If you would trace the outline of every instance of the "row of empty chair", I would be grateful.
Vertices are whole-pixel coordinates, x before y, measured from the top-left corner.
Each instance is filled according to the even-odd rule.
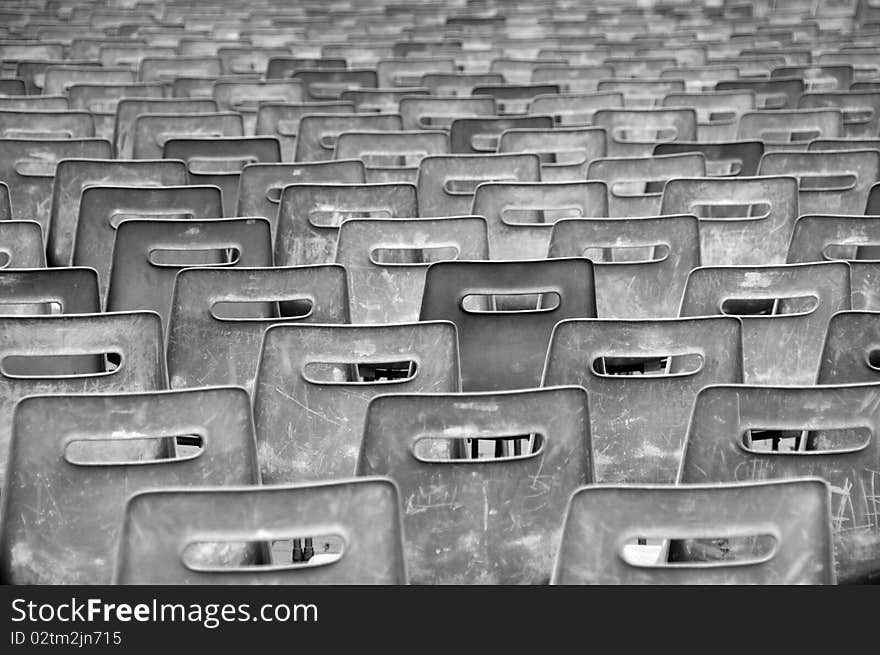
[[[397,584],[862,583],[880,580],[880,34],[880,8],[867,1],[490,2],[405,3],[256,1],[245,8],[231,3],[17,0],[0,11],[0,496],[0,579],[12,584],[351,583]]]

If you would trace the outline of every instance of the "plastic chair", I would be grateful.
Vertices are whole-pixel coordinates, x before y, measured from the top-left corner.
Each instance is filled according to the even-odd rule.
[[[336,262],[345,267],[348,279],[351,321],[360,324],[377,324],[412,322],[418,321],[426,272],[429,265],[437,261],[462,260],[487,260],[489,255],[486,220],[480,216],[426,219],[351,219],[344,221],[340,227],[336,250]]]
[[[838,384],[872,382],[880,382],[880,372],[877,365],[880,357],[876,346],[880,332],[880,313],[865,311],[842,311],[831,317],[824,340],[817,378],[817,384]]]
[[[164,389],[167,385],[161,323],[158,315],[146,312],[129,313],[25,316],[0,316],[0,361],[5,361],[0,370],[0,456],[5,473],[9,450],[13,408],[22,397],[43,393],[67,393],[137,391]],[[108,353],[119,358],[118,367],[108,371],[104,360]],[[46,362],[52,364],[52,370],[46,370]]]
[[[804,478],[792,480],[718,485],[710,484],[680,486],[658,485],[595,486],[582,488],[574,493],[566,513],[564,530],[551,584],[677,584],[690,585],[721,584],[835,584],[833,552],[828,526],[831,518],[828,486],[818,479]],[[744,557],[713,562],[687,561],[670,563],[661,557],[655,560],[640,559],[628,540],[710,535],[738,539],[763,536],[766,532],[773,536],[775,548],[771,553],[744,553]]]
[[[843,114],[839,109],[797,109],[788,111],[778,110],[746,112],[740,117],[737,137],[741,139],[758,139],[764,141],[765,153],[780,150],[805,150],[809,142],[816,138],[836,138],[844,135]]]
[[[139,114],[132,125],[132,159],[161,159],[166,142],[175,139],[234,137],[242,137],[244,133],[242,118],[239,114],[232,112],[220,112],[216,113],[192,114]]]
[[[18,220],[36,220],[42,226],[44,237],[48,235],[53,180],[58,162],[63,159],[80,158],[107,159],[111,157],[110,143],[102,139],[53,140],[9,139],[0,139],[0,179],[6,183],[9,189],[12,214]]]
[[[350,114],[355,113],[353,103],[346,101],[333,101],[329,102],[320,102],[289,104],[263,103],[258,107],[254,131],[256,135],[274,136],[280,141],[282,152],[282,161],[291,163],[294,159],[296,138],[299,131],[299,125],[303,116],[311,114]]]
[[[403,183],[384,183],[380,184],[297,184],[286,186],[282,191],[275,242],[275,265],[299,265],[332,263],[335,259],[335,251],[339,225],[348,217],[407,218],[419,215],[415,185]]]
[[[411,130],[413,131],[363,132],[359,131],[343,132],[337,137],[333,158],[338,160],[351,159],[358,159],[364,162],[367,181],[372,183],[387,182],[406,182],[415,183],[418,171],[418,165],[424,156],[449,154],[449,137],[444,131]]]
[[[857,310],[880,311],[880,264],[876,260],[877,249],[880,244],[880,225],[874,216],[833,216],[811,215],[800,217],[795,225],[788,251],[787,263],[818,262],[830,259],[847,261],[850,267],[852,298],[852,309]]]
[[[72,159],[61,160],[56,167],[51,195],[52,199],[49,215],[49,230],[47,248],[49,261],[52,266],[70,266],[73,246],[82,194],[85,187],[93,185],[119,185],[174,186],[187,184],[187,172],[184,162],[169,160]]]
[[[695,142],[674,142],[662,143],[655,145],[653,154],[657,156],[698,152],[703,154],[706,160],[706,172],[709,177],[743,177],[756,176],[760,160],[764,152],[763,141],[729,141],[707,143]]]
[[[4,513],[0,560],[0,574],[6,584],[110,584],[113,578],[126,504],[131,494],[168,487],[253,484],[259,481],[253,429],[248,398],[242,390],[233,388],[214,388],[172,392],[35,396],[21,400],[14,413],[9,463],[10,473],[4,493],[5,505],[14,511]],[[172,442],[170,457],[155,462],[155,456],[166,449],[158,447],[172,435],[197,435],[201,446],[197,457],[174,457],[175,447]],[[36,467],[41,471],[37,477],[29,473]],[[186,524],[196,519],[196,515],[189,515]]]
[[[449,129],[453,120],[458,118],[475,117],[494,117],[496,113],[496,104],[494,99],[488,96],[480,97],[433,97],[414,96],[401,99],[399,103],[399,112],[402,118],[404,130],[427,129],[425,130]]]
[[[492,182],[480,184],[475,191],[472,213],[486,218],[488,226],[489,254],[492,260],[517,260],[540,259],[547,256],[547,250],[554,223],[561,218],[573,216],[586,217],[606,216],[608,212],[607,190],[603,182]]]
[[[406,582],[398,492],[391,480],[378,477],[305,486],[245,487],[216,487],[204,489],[163,489],[135,494],[127,503],[114,582],[118,584],[317,584],[400,585]],[[208,540],[221,546],[236,546],[243,538],[270,539],[327,532],[343,541],[343,551],[331,562],[315,565],[281,562],[274,555],[260,558],[255,562],[227,556],[217,561],[195,567],[187,557],[192,546],[200,546]]]
[[[657,216],[660,212],[664,186],[668,181],[684,177],[704,177],[706,173],[706,160],[702,153],[691,152],[676,155],[624,158],[602,158],[591,161],[588,168],[587,179],[604,181],[608,188],[609,216],[616,217]],[[674,211],[669,213],[691,213],[688,211]]]
[[[337,160],[335,161],[300,163],[262,163],[248,164],[243,167],[240,174],[236,216],[261,216],[269,220],[274,238],[283,188],[292,183],[330,183],[363,184],[366,180],[364,164],[359,160]]]
[[[565,507],[572,490],[593,480],[587,395],[575,386],[494,393],[380,395],[368,406],[358,475],[384,474],[392,477],[400,489],[404,504],[405,557],[413,584],[539,584],[548,582],[560,534]],[[509,457],[488,459],[462,458],[458,455],[465,440],[509,438],[522,435],[535,447]]]
[[[142,114],[165,114],[169,113],[208,114],[217,113],[217,103],[212,99],[164,98],[133,98],[125,97],[118,100],[116,107],[116,116],[114,125],[113,148],[117,158],[124,159],[131,159],[133,155],[133,129],[136,118]]]
[[[671,179],[665,187],[659,214],[679,214],[692,213],[700,219],[700,239],[702,262],[707,266],[781,264],[785,262],[789,239],[798,216],[798,186],[795,177],[748,177],[687,179]]]
[[[541,385],[577,385],[585,388],[590,397],[591,432],[593,441],[595,481],[605,483],[673,483],[676,477],[693,400],[700,389],[709,384],[742,382],[742,324],[730,316],[686,319],[614,320],[607,319],[563,321],[555,327],[550,343]]]
[[[799,179],[799,214],[858,214],[864,210],[871,187],[880,176],[880,151],[857,151],[817,152],[786,152],[766,153],[759,164],[759,175],[793,175]]]
[[[686,484],[760,480],[773,481],[810,475],[824,479],[830,487],[831,530],[833,537],[836,574],[840,583],[865,582],[876,578],[880,569],[880,531],[874,511],[876,500],[872,495],[877,483],[876,463],[878,454],[876,413],[870,408],[878,401],[878,385],[841,385],[816,387],[719,386],[704,389],[696,399],[679,481]],[[802,443],[800,450],[768,450],[757,445],[754,438],[767,429],[798,434]],[[718,556],[709,549],[707,559]]]
[[[190,180],[192,184],[215,185],[221,189],[223,201],[222,216],[233,216],[238,203],[238,188],[241,169],[247,164],[281,162],[280,143],[274,137],[198,137],[196,138],[172,138],[166,141],[163,148],[163,159],[180,159],[186,162]]]
[[[167,327],[175,276],[181,269],[199,265],[261,267],[272,266],[272,248],[269,222],[262,218],[202,219],[173,220],[124,220],[117,226],[107,292],[107,311],[125,311],[148,310],[158,313]]]
[[[774,266],[705,267],[691,271],[682,300],[680,316],[707,316],[717,314],[737,316],[743,323],[743,359],[744,381],[748,384],[812,384],[816,377],[824,338],[831,316],[838,311],[849,309],[851,304],[849,267],[844,261]]]
[[[457,326],[461,355],[462,388],[466,391],[478,391],[537,387],[553,326],[559,321],[569,318],[595,317],[596,309],[592,265],[586,258],[548,260],[473,262],[438,262],[428,268],[419,320],[450,320]]]
[[[303,116],[300,120],[296,142],[294,160],[298,162],[332,160],[337,137],[343,132],[358,131],[399,131],[403,129],[401,116],[397,114],[385,114],[367,113],[363,114],[311,114]]]
[[[355,473],[362,437],[364,416],[371,398],[392,389],[399,392],[459,392],[458,357],[454,326],[447,322],[424,322],[413,324],[359,326],[302,324],[277,325],[265,330],[253,402],[263,483],[270,484],[317,481],[349,476]]]
[[[105,302],[112,258],[112,246],[118,224],[126,218],[139,218],[160,219],[217,217],[222,215],[220,188],[209,186],[144,187],[110,186],[88,186],[82,192],[71,261],[74,266],[89,266],[98,272],[102,303]]]
[[[175,281],[167,333],[169,371],[172,388],[233,384],[253,392],[260,347],[265,330],[275,323],[349,323],[349,311],[346,272],[341,266],[332,265],[262,268],[192,268],[179,271]],[[204,344],[208,344],[212,357],[203,357]]]
[[[570,128],[559,127],[551,129],[511,129],[501,133],[498,142],[497,153],[534,153],[542,156],[541,179],[546,182],[577,182],[586,179],[587,167],[592,160],[606,156],[606,132],[600,128]]]
[[[688,276],[691,270],[701,265],[699,220],[694,216],[683,215],[652,218],[609,219],[601,218],[576,218],[557,221],[553,226],[549,244],[548,258],[586,256],[593,262],[596,285],[597,316],[604,318],[670,318],[676,316]]]
[[[429,156],[422,159],[416,184],[418,191],[418,217],[468,215],[471,211],[475,190],[481,184],[487,182],[540,182],[540,159],[536,154],[494,154]]]

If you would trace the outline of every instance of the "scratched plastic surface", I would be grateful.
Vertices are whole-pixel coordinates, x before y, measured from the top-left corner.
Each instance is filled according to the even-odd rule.
[[[358,467],[358,475],[388,475],[399,485],[403,510],[407,564],[411,582],[418,584],[543,584],[548,581],[560,536],[564,511],[572,491],[593,481],[587,396],[581,388],[565,387],[494,393],[460,394],[385,395],[375,399],[368,407],[363,447]],[[499,459],[456,459],[451,439],[538,434],[543,440],[537,452]],[[445,446],[434,447],[430,460],[414,454],[415,443],[424,438],[446,438]]]
[[[14,474],[7,482],[0,557],[0,575],[5,583],[28,584],[109,584],[112,580],[126,500],[135,492],[172,486],[253,484],[259,481],[253,431],[247,394],[237,388],[218,388],[164,393],[74,396],[44,396],[23,400],[15,414],[11,458]],[[148,462],[126,455],[125,439],[195,434],[203,439],[203,450],[197,455],[174,460]],[[122,439],[121,443],[103,448],[116,456],[93,465],[71,463],[68,448],[74,440]],[[209,561],[224,553],[217,551],[203,553]]]
[[[684,483],[735,482],[816,476],[828,481],[831,488],[831,524],[834,536],[834,557],[839,583],[862,582],[880,579],[880,494],[880,469],[877,465],[880,454],[880,384],[861,384],[814,387],[774,387],[728,386],[709,387],[701,392],[696,400],[678,481]],[[747,430],[789,430],[817,432],[869,428],[867,439],[843,447],[828,438],[824,449],[796,451],[761,451],[746,448],[742,441]]]

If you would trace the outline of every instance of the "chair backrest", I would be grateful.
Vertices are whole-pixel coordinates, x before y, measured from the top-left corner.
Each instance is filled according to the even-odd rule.
[[[0,139],[0,180],[5,182],[10,190],[10,200],[13,217],[19,220],[35,220],[42,226],[44,239],[48,234],[53,180],[58,162],[63,159],[78,158],[88,158],[107,159],[111,157],[110,143],[102,139],[50,139]]]
[[[358,326],[348,325],[285,324],[273,326],[266,330],[261,351],[254,398],[254,413],[263,482],[267,484],[317,481],[355,475],[362,438],[364,418],[370,398],[390,390],[401,392],[455,392],[460,390],[455,326],[444,321],[407,324]]]
[[[412,130],[407,131],[367,132],[354,131],[341,133],[337,139],[333,160],[358,159],[364,162],[367,181],[372,183],[385,182],[416,182],[419,164],[425,156],[449,154],[449,137],[445,131]]]
[[[64,159],[57,164],[53,185],[49,223],[50,227],[47,243],[47,253],[50,264],[54,266],[69,266],[72,260],[72,253],[82,193],[86,186],[102,185],[176,186],[188,184],[187,171],[183,162],[168,160],[144,160],[140,161],[105,159]]]
[[[405,555],[413,584],[539,584],[548,582],[561,531],[563,515],[570,493],[580,485],[592,483],[592,461],[587,394],[575,386],[493,393],[381,395],[370,402],[358,468],[359,475],[387,475],[396,481],[406,502],[404,506]],[[460,458],[464,440],[499,438],[521,436],[532,446],[526,452],[501,459]]]
[[[559,85],[550,83],[538,84],[503,84],[483,85],[475,87],[471,94],[475,96],[490,96],[496,100],[496,109],[499,116],[513,116],[527,113],[531,102],[535,98],[542,95],[554,95],[560,92]]]
[[[334,158],[334,150],[337,138],[342,132],[357,131],[399,131],[403,129],[402,117],[398,114],[387,114],[366,113],[362,114],[310,114],[303,116],[300,120],[296,142],[294,160],[298,162],[330,160]]]
[[[563,126],[584,126],[590,124],[596,111],[603,109],[623,108],[624,104],[623,94],[619,92],[592,92],[588,93],[575,93],[544,95],[536,96],[529,105],[529,113],[534,114],[552,116],[555,124]]]
[[[346,272],[344,268],[331,264],[312,266],[261,268],[191,268],[180,271],[175,279],[167,332],[169,378],[172,388],[233,384],[253,392],[261,343],[265,330],[275,323],[349,323],[349,307]],[[206,348],[213,354],[208,359],[203,356]]]
[[[231,267],[265,267],[273,264],[270,227],[267,219],[257,218],[161,220],[123,220],[116,230],[107,293],[107,311],[125,311],[148,310],[157,312],[167,328],[175,277],[182,268],[204,265],[227,265]]]
[[[831,519],[828,485],[817,479],[792,480],[718,485],[690,485],[679,487],[664,485],[591,486],[580,489],[572,497],[567,510],[561,544],[551,584],[679,584],[690,585],[721,584],[834,584],[835,578],[832,545],[828,527]],[[746,538],[770,533],[775,541],[775,549],[766,557],[754,556],[715,562],[691,561],[669,563],[663,559],[640,561],[633,539],[661,539],[710,536],[721,538]]]
[[[676,141],[697,141],[697,114],[694,108],[681,107],[660,109],[600,109],[594,113],[592,121],[593,126],[605,128],[607,132],[607,151],[609,156],[624,157],[634,157],[652,155],[654,146],[659,142]]]
[[[763,155],[759,168],[759,175],[789,175],[799,178],[799,214],[858,214],[863,213],[871,186],[880,178],[880,152],[872,150],[842,151],[776,152]]]
[[[332,263],[335,259],[336,245],[340,224],[348,217],[387,218],[411,218],[419,215],[416,186],[408,183],[380,183],[376,184],[291,184],[282,189],[275,242],[275,265],[302,265]]]
[[[686,84],[684,79],[657,78],[629,79],[625,78],[601,79],[597,85],[597,92],[618,92],[624,94],[624,107],[647,108],[655,106],[669,93],[683,93],[686,89]]]
[[[383,59],[376,64],[377,86],[381,88],[402,87],[420,87],[421,78],[427,73],[439,73],[452,74],[456,72],[456,64],[454,59],[450,57],[410,57]]]
[[[4,471],[8,453],[12,413],[16,403],[25,396],[49,393],[67,393],[135,391],[163,389],[168,387],[160,319],[156,314],[145,312],[131,313],[25,316],[0,316],[0,420],[0,470]],[[104,361],[108,353],[121,359],[115,369],[108,371]],[[81,366],[85,363],[97,363],[97,366]]]
[[[530,388],[538,386],[541,370],[554,325],[561,320],[596,316],[596,309],[592,263],[582,258],[548,260],[475,262],[440,262],[432,265],[427,271],[420,320],[450,320],[457,326],[461,355],[462,388],[467,391]]]
[[[656,216],[660,214],[664,188],[667,182],[676,178],[705,177],[706,171],[706,160],[703,154],[698,151],[672,155],[628,158],[624,157],[602,158],[594,160],[588,166],[587,179],[604,181],[608,188],[609,215],[613,217],[625,217]],[[689,210],[668,213],[690,213]]]
[[[33,396],[21,401],[14,412],[9,462],[9,475],[4,492],[5,511],[0,549],[0,574],[6,584],[111,584],[126,504],[130,494],[152,489],[197,485],[246,485],[260,482],[248,394],[236,388],[212,388],[171,392]],[[197,435],[201,448],[195,456],[173,457],[159,461],[131,456],[141,443],[169,441],[167,437]]]
[[[427,73],[421,76],[418,86],[427,88],[432,96],[439,98],[440,97],[456,96],[465,99],[472,94],[472,90],[477,86],[492,84],[499,84],[504,82],[504,76],[500,73]]]
[[[266,70],[266,79],[278,79],[291,78],[296,71],[310,69],[314,70],[327,69],[344,69],[346,66],[346,60],[337,58],[316,58],[289,56],[275,56],[268,59]]]
[[[57,313],[70,314],[88,314],[100,312],[97,273],[91,268],[41,268],[19,269],[5,267],[0,270],[0,288],[3,294],[0,312],[4,315],[32,315]]]
[[[214,113],[158,114],[141,114],[136,117],[132,126],[133,138],[132,159],[161,159],[165,144],[172,139],[232,137],[241,137],[245,134],[241,115],[227,111]]]
[[[335,261],[345,267],[348,279],[351,322],[358,324],[418,322],[427,268],[432,262],[454,260],[487,260],[489,256],[486,220],[480,216],[404,219],[350,219],[343,222],[339,230]]]
[[[563,321],[555,327],[550,344],[542,379],[542,385],[576,385],[584,387],[589,395],[596,482],[673,483],[676,477],[693,400],[700,389],[709,384],[742,382],[741,322],[729,317],[687,319],[615,320],[604,319]],[[645,374],[631,374],[641,369]]]
[[[457,154],[470,154],[493,153],[497,151],[499,137],[505,131],[512,129],[551,129],[553,125],[553,118],[549,116],[494,116],[492,117],[479,117],[457,118],[452,120],[450,130],[450,152]]]
[[[531,76],[531,84],[550,83],[558,85],[562,93],[591,93],[596,92],[599,80],[615,77],[612,66],[602,65],[547,64],[534,67]]]
[[[65,110],[26,110],[4,109],[0,111],[0,138],[7,139],[80,139],[93,138],[95,134],[93,120],[89,112]]]
[[[851,297],[848,265],[843,261],[773,266],[703,267],[691,272],[682,300],[680,316],[705,316],[724,314],[739,317],[743,325],[743,359],[744,381],[749,384],[812,384],[816,377],[823,343],[831,316],[836,312],[850,309]]]
[[[677,316],[682,295],[690,271],[701,265],[699,220],[690,214],[652,218],[577,218],[560,220],[553,225],[547,257],[587,257],[593,262],[596,281],[597,316],[604,318],[669,318]]]
[[[369,584],[396,585],[407,584],[398,492],[393,482],[380,478],[363,478],[315,485],[194,489],[166,489],[137,493],[127,503],[114,582],[118,584]],[[206,543],[236,545],[243,540],[299,538],[329,532],[343,542],[342,553],[333,561],[312,565],[280,561],[273,555],[264,567],[252,565],[236,567],[237,561],[218,561],[195,567],[186,557],[189,547]]]
[[[301,83],[295,80],[224,80],[215,82],[212,89],[212,95],[220,111],[229,111],[238,112],[243,118],[244,134],[249,135],[254,134],[257,112],[262,103],[298,103],[303,101],[303,95]]]
[[[298,163],[258,163],[246,165],[241,171],[239,180],[238,201],[235,216],[261,216],[270,221],[274,241],[283,188],[292,183],[328,183],[363,184],[366,180],[365,167],[361,160],[335,160],[320,162]]]
[[[117,225],[126,218],[172,219],[179,218],[206,218],[222,216],[221,192],[219,188],[211,186],[131,187],[125,186],[88,186],[82,192],[72,255],[72,265],[93,267],[98,273],[102,307],[105,300],[112,259],[112,251]]]
[[[186,113],[217,113],[217,104],[213,99],[205,98],[194,99],[186,98],[139,98],[122,97],[116,105],[116,115],[114,127],[113,147],[117,157],[123,159],[131,159],[133,154],[133,130],[134,122],[140,114]]]
[[[43,75],[42,95],[65,95],[71,85],[82,83],[103,84],[128,84],[136,82],[134,72],[125,67],[106,67],[84,66],[50,65],[46,69]]]
[[[607,189],[604,183],[591,181],[576,182],[492,182],[480,184],[475,191],[472,213],[487,219],[490,258],[496,260],[513,260],[540,259],[546,257],[553,225],[558,219],[573,216],[590,218],[608,215]]]
[[[742,78],[734,80],[721,80],[715,86],[715,91],[745,90],[754,92],[758,109],[795,109],[798,101],[805,89],[804,79],[798,77],[790,78]]]
[[[759,163],[764,152],[763,141],[723,141],[710,143],[694,142],[671,142],[657,144],[654,148],[653,154],[657,156],[695,152],[702,153],[706,160],[706,172],[708,176],[719,177],[753,176],[757,175]]]
[[[399,112],[402,118],[404,130],[429,129],[427,130],[449,129],[453,120],[459,118],[484,116],[493,118],[496,114],[496,106],[495,99],[489,96],[475,97],[431,97],[414,96],[401,99],[399,103]]]
[[[700,219],[700,236],[702,261],[705,266],[781,264],[785,262],[788,242],[798,216],[798,184],[795,177],[750,177],[681,179],[670,180],[665,186],[659,214],[694,214]]]
[[[418,197],[418,217],[466,215],[471,212],[475,190],[481,184],[487,182],[540,182],[540,157],[533,153],[497,154],[428,156],[422,159],[417,179]]]
[[[770,110],[746,112],[740,117],[737,134],[738,139],[758,139],[764,142],[765,152],[805,150],[811,140],[818,138],[836,138],[844,136],[843,115],[839,109],[796,109],[792,110]]]
[[[8,268],[41,268],[46,266],[45,250],[43,244],[43,233],[40,225],[37,221],[17,220],[0,220],[0,264],[4,264]]]
[[[190,181],[194,184],[216,185],[221,189],[223,201],[223,216],[232,216],[237,206],[240,171],[246,165],[253,163],[272,163],[281,161],[280,143],[273,137],[208,137],[204,138],[172,138],[165,142],[162,157],[168,159],[180,159],[186,162]]]
[[[156,56],[148,56],[141,59],[138,70],[138,79],[145,82],[154,81],[168,82],[180,76],[191,75],[197,75],[209,77],[217,77],[221,75],[221,65],[219,57],[182,56],[176,55],[172,57]]]
[[[805,93],[798,102],[798,108],[837,108],[843,113],[843,136],[850,138],[872,138],[877,136],[880,123],[880,91],[850,91],[845,90],[816,93]]]
[[[593,159],[606,157],[606,133],[602,128],[583,127],[579,128],[557,128],[548,129],[527,129],[519,128],[507,130],[499,136],[497,153],[534,153],[542,156],[541,179],[547,182],[581,181],[586,179],[588,165]]]
[[[68,87],[67,94],[70,108],[88,111],[93,115],[96,136],[113,142],[116,117],[116,109],[120,101],[124,98],[151,98],[162,97],[164,90],[164,86],[157,83],[138,83],[113,85],[78,83]]]
[[[845,91],[849,89],[853,79],[853,67],[849,65],[823,65],[807,64],[809,65],[786,66],[775,68],[771,73],[770,78],[785,77],[803,77],[805,84],[805,95],[812,93],[832,91]]]
[[[254,130],[256,135],[262,135],[275,136],[281,144],[282,156],[282,161],[291,163],[294,159],[296,139],[302,117],[311,114],[350,114],[355,113],[353,102],[345,101],[332,101],[289,104],[267,103],[262,104],[258,107]]]
[[[875,216],[808,215],[800,217],[795,225],[788,252],[787,263],[818,262],[830,259],[847,261],[850,267],[852,299],[852,310],[880,311],[880,265],[877,261],[877,253],[880,246],[880,223]]]
[[[835,564],[839,583],[876,580],[880,561],[880,523],[877,518],[875,489],[880,482],[876,464],[880,451],[880,425],[875,409],[880,399],[880,386],[871,384],[810,387],[724,386],[706,388],[697,396],[678,482],[688,484],[760,480],[765,481],[810,476],[822,477],[830,486],[831,528],[834,538]],[[770,450],[761,446],[759,437],[767,430],[778,433],[799,435],[800,448],[795,450]]]
[[[355,113],[366,113],[370,112],[394,114],[398,113],[399,103],[402,98],[413,96],[429,96],[429,89],[420,87],[401,87],[396,88],[354,89],[344,91],[340,97],[341,101],[350,102],[355,106]]]
[[[836,384],[870,382],[880,382],[880,356],[877,345],[880,340],[880,313],[865,311],[843,311],[832,316],[829,322],[822,351],[817,378],[818,384]]]
[[[339,69],[316,69],[312,70],[304,69],[296,70],[291,77],[299,80],[302,84],[303,96],[306,102],[339,100],[342,92],[349,89],[366,88],[375,88],[379,86],[376,71],[371,69],[343,68]]]
[[[662,107],[689,107],[695,110],[697,114],[697,141],[722,141],[736,139],[739,119],[743,114],[756,109],[756,100],[753,92],[749,91],[735,90],[731,91],[691,93],[672,93],[663,98]]]

